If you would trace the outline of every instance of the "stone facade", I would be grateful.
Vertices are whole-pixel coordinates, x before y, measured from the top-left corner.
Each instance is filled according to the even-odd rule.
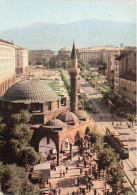
[[[16,79],[15,68],[15,46],[13,45],[14,44],[7,41],[3,41],[5,40],[0,39],[0,96],[4,95],[4,94],[9,87],[14,83]]]
[[[16,70],[16,74],[23,74],[27,73],[29,69],[28,64],[28,49],[23,48],[16,46],[15,49],[15,60],[16,58],[15,64]]]
[[[83,60],[84,61],[88,62],[94,60],[96,62],[100,63],[100,64],[104,63],[108,64],[108,57],[110,54],[113,55],[118,55],[116,54],[120,53],[121,48],[117,47],[109,46],[92,46],[94,47],[88,48],[77,49],[77,54],[78,58]]]
[[[70,59],[71,53],[71,51],[65,47],[63,48],[61,48],[58,52],[57,59],[60,60],[65,60],[68,59],[66,60]]]
[[[53,58],[54,53],[52,52],[54,51],[48,50],[30,50],[29,53],[29,64],[34,65],[35,64],[39,64],[39,65],[43,64],[43,62],[44,58],[48,57],[49,58]]]
[[[118,56],[115,60],[115,70],[114,85],[114,89],[117,94],[123,98],[123,100],[129,104],[129,106],[130,110],[135,111],[136,107],[136,52],[134,51],[123,51],[120,56]]]

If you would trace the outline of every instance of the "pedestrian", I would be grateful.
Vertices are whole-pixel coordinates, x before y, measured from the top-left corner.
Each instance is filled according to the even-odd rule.
[[[95,188],[94,191],[94,195],[96,195],[97,192]]]
[[[66,165],[66,174],[68,171],[68,167]]]
[[[91,184],[89,184],[89,193],[91,190]]]
[[[109,190],[107,190],[107,195],[109,195]]]
[[[101,114],[101,121],[103,117]]]
[[[65,170],[63,170],[63,177],[65,177]]]
[[[81,185],[79,186],[80,190],[80,195],[82,191],[82,186]]]
[[[62,176],[62,168],[60,171],[60,179]]]
[[[80,164],[80,156],[78,154],[78,160]]]
[[[91,168],[89,168],[89,175],[91,175]]]
[[[61,186],[59,189],[59,194],[61,194]]]
[[[78,177],[77,182],[78,187],[79,185],[80,181]]]
[[[80,168],[80,175],[84,174],[83,173],[83,168]]]
[[[60,186],[60,182],[58,182],[58,188]]]
[[[76,166],[79,167],[79,162],[78,163],[77,161]]]
[[[84,166],[86,169],[86,161],[84,159]]]
[[[75,178],[75,186],[77,186],[78,182],[77,183],[77,178]]]

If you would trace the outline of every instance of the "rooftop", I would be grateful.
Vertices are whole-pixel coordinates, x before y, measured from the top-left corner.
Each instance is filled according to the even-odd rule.
[[[4,95],[0,99],[3,100],[8,101],[25,102],[36,102],[43,103],[48,102],[55,101],[59,100],[59,98],[56,94],[53,89],[44,83],[36,80],[24,80],[26,81],[21,81],[16,83],[9,88]]]

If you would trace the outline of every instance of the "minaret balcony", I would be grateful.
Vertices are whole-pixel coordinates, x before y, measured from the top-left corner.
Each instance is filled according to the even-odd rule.
[[[68,70],[69,74],[79,74],[80,69],[78,68],[69,68]]]

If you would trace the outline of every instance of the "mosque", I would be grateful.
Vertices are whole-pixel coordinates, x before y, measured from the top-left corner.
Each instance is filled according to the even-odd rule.
[[[16,113],[23,109],[27,110],[31,113],[32,117],[30,122],[30,126],[34,131],[32,139],[32,144],[36,151],[40,152],[44,152],[53,153],[57,154],[57,165],[61,164],[60,163],[60,154],[62,151],[69,150],[70,154],[71,161],[73,157],[73,146],[78,143],[81,153],[83,152],[83,143],[86,129],[90,126],[90,127],[94,128],[94,121],[86,112],[82,110],[78,110],[77,106],[78,102],[78,78],[79,70],[77,66],[77,58],[75,46],[73,42],[73,48],[72,48],[69,72],[70,76],[71,86],[70,107],[66,103],[66,99],[56,95],[56,93],[48,86],[44,83],[40,81],[32,80],[26,80],[18,82],[11,86],[1,98],[0,96],[0,108],[4,114],[7,118],[9,114]]]

